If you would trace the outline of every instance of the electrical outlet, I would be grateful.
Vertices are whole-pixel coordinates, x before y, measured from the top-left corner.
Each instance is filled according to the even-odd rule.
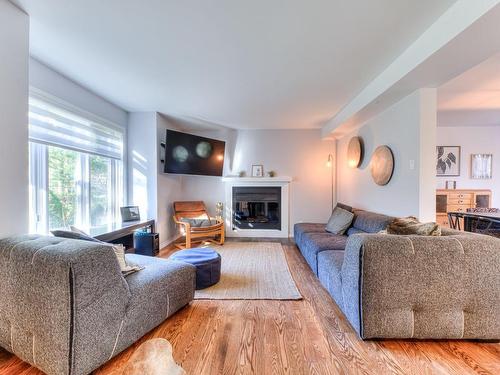
[[[414,170],[415,168],[415,160],[409,160],[409,166],[410,170]]]

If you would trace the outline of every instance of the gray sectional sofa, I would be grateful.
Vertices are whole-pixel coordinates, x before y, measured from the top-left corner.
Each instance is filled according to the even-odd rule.
[[[389,338],[500,340],[500,240],[492,237],[443,229],[441,237],[379,234],[393,218],[387,216],[354,209],[354,222],[345,235],[335,235],[325,231],[326,224],[300,223],[294,226],[295,241],[306,261],[345,315],[360,337],[364,339]]]
[[[0,240],[0,346],[49,374],[88,374],[126,348],[188,303],[194,298],[195,282],[195,268],[190,264],[131,254],[126,259],[146,268],[124,278],[113,250],[109,247],[98,243],[43,236],[31,235]]]

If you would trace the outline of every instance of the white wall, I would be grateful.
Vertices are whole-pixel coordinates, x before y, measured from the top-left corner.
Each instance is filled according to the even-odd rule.
[[[30,86],[34,87],[63,100],[81,109],[103,118],[125,128],[127,127],[128,115],[126,111],[78,84],[35,59],[30,57],[29,76],[29,80]]]
[[[136,112],[129,114],[127,151],[128,159],[128,204],[138,205],[140,208],[141,218],[156,219],[156,211],[157,201],[156,197],[157,187],[157,159],[156,138],[156,112]]]
[[[265,171],[273,170],[279,175],[293,177],[290,189],[290,208],[291,224],[302,221],[317,222],[326,222],[331,212],[331,169],[325,167],[329,152],[334,154],[334,141],[321,139],[319,130],[235,130],[229,129],[197,131],[186,130],[175,121],[154,113],[131,113],[129,117],[129,203],[148,208],[148,216],[156,219],[162,245],[174,239],[178,233],[172,221],[172,203],[177,200],[204,200],[211,214],[215,214],[215,204],[219,201],[224,202],[225,187],[220,177],[177,175],[163,174],[163,165],[159,161],[162,155],[161,142],[165,140],[165,132],[167,128],[227,141],[224,169],[224,175],[234,175],[243,170],[250,176],[252,164],[263,164]],[[152,135],[152,129],[156,126],[156,137]],[[157,207],[156,212],[150,207]]]
[[[173,213],[173,207],[172,203],[175,201],[184,200],[182,186],[182,177],[177,175],[170,175],[163,173],[163,165],[160,161],[164,153],[160,143],[165,141],[166,131],[167,128],[175,130],[177,129],[175,125],[171,123],[161,115],[157,114],[156,128],[157,134],[156,140],[157,158],[157,226],[160,236],[160,240],[163,246],[173,241],[177,236],[177,229],[172,219]]]
[[[492,189],[492,207],[500,207],[500,126],[474,126],[458,127],[438,126],[437,131],[437,145],[444,145],[461,146],[460,176],[456,177],[437,177],[437,188],[445,188],[445,180],[453,180],[457,181],[457,188],[462,189]],[[483,180],[471,179],[471,154],[476,154],[479,153],[493,154],[493,164],[492,179],[488,180]]]
[[[245,171],[250,177],[252,164],[262,164],[265,172],[272,170],[279,175],[292,177],[293,181],[290,186],[290,221],[291,225],[301,221],[316,222],[326,222],[331,213],[331,170],[325,166],[329,153],[334,153],[334,142],[330,140],[321,140],[320,129],[314,130],[227,130],[194,133],[226,141],[225,175],[236,175],[241,171]],[[188,200],[204,200],[213,215],[215,208],[215,203],[219,201],[224,202],[224,184],[219,177],[183,176],[182,183],[182,198]]]
[[[0,0],[0,143],[0,237],[28,232],[28,192],[29,186],[28,167],[28,77],[29,41],[29,17],[8,1]]]
[[[166,127],[174,129],[173,125],[168,123],[165,118],[155,112],[137,112],[129,114],[127,151],[128,155],[128,204],[139,205],[142,218],[155,219],[162,247],[175,239],[177,235],[176,228],[172,221],[172,202],[181,199],[181,176],[163,175],[163,166],[160,162],[161,152],[161,143],[165,138]]]
[[[366,123],[363,127],[339,140],[337,144],[338,201],[363,209],[395,216],[403,216],[414,215],[423,220],[435,220],[435,200],[434,193],[435,181],[434,177],[435,173],[434,162],[424,152],[434,155],[435,141],[434,137],[436,124],[435,100],[436,96],[435,90],[427,89],[416,91]],[[376,185],[371,177],[370,168],[370,159],[376,148],[381,145],[388,145],[392,150],[395,162],[394,171],[391,181],[385,186]],[[352,169],[347,166],[347,148],[349,140],[356,135],[362,137],[364,144],[364,158],[360,168]],[[409,167],[414,162],[414,168]]]
[[[435,185],[436,181],[435,170],[436,129],[437,127],[437,89],[420,89],[418,93],[420,111],[419,122],[420,133],[419,136],[419,162],[417,166],[419,171],[419,213],[418,217],[423,221],[435,221],[436,210],[435,199]]]

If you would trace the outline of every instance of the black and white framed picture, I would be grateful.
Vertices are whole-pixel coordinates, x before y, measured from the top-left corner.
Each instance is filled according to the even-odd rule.
[[[437,159],[436,164],[436,176],[460,176],[460,166],[461,150],[460,146],[436,146],[436,155]]]
[[[471,179],[492,179],[492,154],[471,154]]]
[[[252,177],[262,177],[264,176],[263,165],[252,165]]]

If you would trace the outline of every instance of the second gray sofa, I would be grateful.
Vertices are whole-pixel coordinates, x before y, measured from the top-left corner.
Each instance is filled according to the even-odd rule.
[[[109,246],[87,241],[72,240],[53,237],[31,235],[0,240],[0,346],[48,374],[77,375],[89,373],[125,349],[188,303],[194,298],[195,282],[195,268],[189,264],[138,255],[127,255],[127,259],[146,268],[127,277],[123,276],[114,252]]]
[[[325,232],[325,224],[304,223],[296,224],[294,230],[296,243],[308,264],[340,308],[360,337],[364,339],[383,338],[458,339],[500,340],[500,240],[492,237],[443,229],[442,237],[418,236],[412,235],[406,236],[378,234],[393,218],[361,210],[353,210],[355,218],[345,237]]]

